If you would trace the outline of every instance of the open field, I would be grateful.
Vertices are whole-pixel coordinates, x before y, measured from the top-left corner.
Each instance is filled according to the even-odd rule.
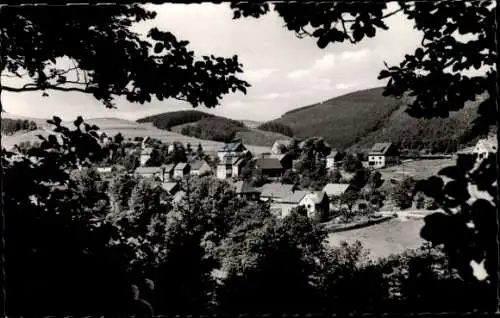
[[[177,133],[159,129],[148,123],[143,124],[118,118],[97,118],[85,120],[86,123],[96,125],[109,136],[113,136],[120,132],[126,138],[145,137],[147,136],[161,140],[163,142],[170,143],[177,141],[185,144],[190,143],[194,148],[200,143],[205,151],[210,152],[215,152],[223,146],[223,143],[212,141],[199,139],[182,135]],[[46,136],[50,133],[50,129],[40,129],[26,133],[15,134],[11,136],[2,136],[2,147],[9,148],[23,141],[29,141],[33,142],[38,140],[37,135],[40,134]],[[247,147],[253,154],[259,154],[270,151],[269,147],[247,145]],[[65,125],[71,128],[72,122],[66,122]]]
[[[415,179],[425,179],[430,177],[438,172],[443,168],[449,166],[454,165],[455,161],[454,159],[431,159],[427,160],[415,160],[404,162],[399,165],[385,168],[378,170],[381,173],[384,180],[394,179],[397,180],[401,180],[405,177],[412,177]]]
[[[425,242],[420,236],[420,231],[424,224],[424,220],[416,220],[412,219],[406,220],[390,219],[392,220],[364,228],[328,234],[328,243],[332,246],[340,246],[341,242],[344,241],[351,243],[358,240],[362,243],[364,248],[370,250],[369,257],[374,260],[386,257],[392,254],[400,253],[408,249],[414,249],[419,247]]]

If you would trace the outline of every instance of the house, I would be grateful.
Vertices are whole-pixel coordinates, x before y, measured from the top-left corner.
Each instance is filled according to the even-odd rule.
[[[173,174],[173,179],[184,178],[184,176],[188,175],[190,170],[190,165],[187,163],[179,163],[175,166]]]
[[[294,172],[298,171],[299,165],[300,167],[301,160],[297,159],[295,160],[293,160],[292,163],[292,169]]]
[[[178,183],[176,182],[163,182],[161,186],[169,195],[175,195],[180,189],[180,187]]]
[[[193,175],[200,175],[211,172],[213,170],[212,169],[208,163],[204,160],[196,160],[190,163],[190,174]]]
[[[255,188],[250,186],[247,182],[243,181],[238,181],[232,184],[232,185],[238,197],[243,198],[245,198],[251,200],[258,200],[260,196],[260,192],[259,190]]]
[[[164,180],[172,180],[174,176],[174,170],[176,165],[174,164],[165,164],[161,166],[164,170]]]
[[[282,166],[284,170],[292,169],[293,165],[293,161],[291,155],[287,153],[288,154],[272,154],[268,157],[271,158],[278,159]]]
[[[261,171],[263,175],[264,175],[271,178],[277,178],[282,176],[284,170],[279,159],[275,158],[256,158],[255,161],[255,169],[257,169]]]
[[[287,184],[283,184],[275,182],[276,183],[270,183],[266,184],[261,187],[261,192],[260,199],[263,201],[273,200],[286,197],[290,193],[291,193],[295,186]]]
[[[316,220],[321,222],[327,220],[329,213],[329,200],[327,194],[323,191],[315,191],[313,192],[308,192],[302,199],[299,204],[306,208],[308,217]]]
[[[145,178],[158,178],[162,181],[165,181],[164,170],[162,167],[139,167],[135,170],[135,174],[139,175]]]
[[[313,191],[297,190],[295,191],[290,191],[285,197],[273,199],[270,209],[273,214],[279,217],[285,217],[289,215],[293,209],[299,206],[304,206],[306,209],[308,217],[321,221],[326,220],[329,213],[329,201],[325,192],[321,191]]]
[[[334,150],[332,150],[328,156],[326,158],[326,168],[329,170],[334,170],[338,168],[339,168],[339,164],[338,157],[339,154],[338,151]]]
[[[148,161],[150,157],[152,152],[152,148],[143,148],[145,149],[141,149],[140,158],[140,164],[141,166],[145,166],[146,162]]]
[[[281,140],[276,140],[273,145],[272,148],[272,154],[277,154],[279,155],[284,153],[289,150],[291,146],[292,146],[294,141],[290,139],[290,140],[283,139]]]
[[[325,192],[328,197],[339,196],[346,192],[346,191],[351,189],[353,188],[349,185],[351,184],[331,183],[327,183],[329,184],[326,184],[322,191]]]
[[[368,166],[372,168],[382,168],[390,165],[399,164],[399,152],[397,148],[393,144],[389,142],[384,142],[382,143],[377,143],[373,146],[368,155]]]
[[[486,158],[491,154],[495,154],[497,153],[497,149],[498,143],[496,136],[489,136],[488,138],[480,139],[477,143],[472,151],[472,153],[476,155],[478,161],[481,161]]]
[[[226,157],[239,157],[243,155],[247,149],[240,140],[235,140],[229,143],[226,143],[222,149],[218,151],[218,155],[219,161],[221,161]]]
[[[284,217],[289,216],[293,208],[295,208],[300,205],[301,201],[304,199],[308,192],[301,190],[291,191],[291,190],[283,195],[283,197],[276,198],[271,202],[270,209],[275,216],[280,217]]]
[[[217,167],[217,178],[221,179],[225,179],[233,177],[237,177],[241,174],[241,169],[244,165],[246,161],[244,158],[232,157],[224,157],[219,163]]]

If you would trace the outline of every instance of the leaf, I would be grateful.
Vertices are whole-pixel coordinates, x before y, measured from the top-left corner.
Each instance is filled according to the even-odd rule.
[[[74,122],[75,127],[79,127],[83,122],[83,118],[80,116],[78,116],[76,120]]]
[[[161,52],[164,48],[164,47],[163,43],[159,42],[157,42],[154,47],[154,52],[157,54],[161,53]]]
[[[451,166],[441,169],[438,173],[438,175],[446,176],[447,177],[454,180],[463,179],[465,178],[465,173],[456,166]]]
[[[416,186],[416,191],[421,191],[427,196],[434,198],[441,196],[444,185],[444,183],[442,179],[438,177],[434,176],[433,176],[429,178],[429,179],[418,182]]]
[[[415,56],[418,60],[422,60],[423,56],[424,56],[424,52],[422,48],[417,48],[415,52]]]
[[[317,41],[317,45],[320,49],[324,49],[329,43],[329,37],[327,36],[321,36]]]

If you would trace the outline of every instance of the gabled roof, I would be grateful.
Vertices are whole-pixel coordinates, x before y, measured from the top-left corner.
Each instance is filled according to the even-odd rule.
[[[328,183],[323,189],[322,191],[326,193],[329,196],[333,196],[333,195],[337,196],[342,194],[348,189],[350,185],[348,184],[332,183]]]
[[[325,199],[326,195],[327,194],[323,191],[315,191],[307,193],[306,197],[310,198],[314,203],[315,204],[319,204]]]
[[[219,151],[227,152],[236,151],[239,147],[244,146],[242,142],[238,140],[235,140],[229,143],[226,143],[222,149]]]
[[[162,184],[162,188],[168,192],[170,193],[174,188],[178,186],[178,183],[174,182],[163,182]]]
[[[275,158],[257,158],[255,161],[256,166],[263,170],[268,170],[283,169],[283,168],[279,159]]]
[[[243,181],[238,181],[234,183],[231,185],[235,188],[235,192],[238,194],[259,193],[259,192],[260,191],[250,186],[249,185],[247,182]]]
[[[288,193],[285,197],[281,198],[279,198],[275,201],[282,203],[286,203],[297,204],[308,194],[308,191],[300,190],[296,190],[296,191]]]
[[[192,162],[191,161],[190,166],[191,170],[198,170],[205,164],[209,164],[204,160],[196,160]]]
[[[190,166],[186,163],[179,163],[175,166],[175,170],[183,170],[187,167]]]
[[[387,152],[390,148],[392,144],[393,143],[388,142],[385,142],[381,143],[375,143],[373,147],[371,148],[370,153],[371,154],[376,154],[383,155],[387,153]]]
[[[162,173],[163,169],[162,167],[138,167],[135,171],[135,173],[140,174],[147,174]]]
[[[161,165],[163,166],[161,167],[165,169],[165,172],[172,172],[170,171],[174,170],[175,166],[175,164],[164,164],[165,165]]]
[[[264,197],[271,198],[269,197],[276,198],[282,198],[286,196],[287,196],[291,191],[292,193],[293,185],[277,183],[269,183],[264,185],[263,185],[261,189],[261,196]]]

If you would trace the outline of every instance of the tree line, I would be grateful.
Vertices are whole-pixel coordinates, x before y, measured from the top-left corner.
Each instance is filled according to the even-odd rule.
[[[37,126],[35,122],[30,120],[14,119],[6,118],[2,118],[1,121],[1,132],[4,134],[10,135],[16,132],[24,130],[25,131],[32,131],[37,129]]]

